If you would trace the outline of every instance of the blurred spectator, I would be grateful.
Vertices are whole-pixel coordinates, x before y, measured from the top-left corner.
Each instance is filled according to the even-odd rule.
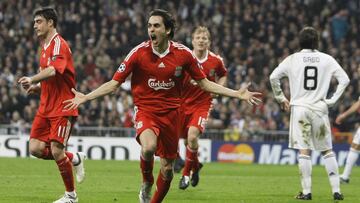
[[[36,97],[25,98],[25,93],[16,84],[19,75],[34,74],[38,71],[38,50],[32,26],[32,11],[35,7],[46,6],[52,2],[59,14],[59,21],[64,22],[58,31],[69,40],[77,73],[77,88],[82,92],[88,92],[104,82],[111,79],[113,74],[130,49],[148,37],[144,29],[148,12],[155,8],[165,8],[176,16],[178,28],[174,39],[190,46],[191,42],[191,30],[198,25],[209,26],[213,38],[211,48],[216,53],[224,57],[224,61],[229,73],[227,86],[235,89],[248,82],[252,82],[252,89],[263,93],[263,104],[255,109],[237,100],[220,97],[216,99],[206,128],[229,128],[232,139],[246,139],[262,130],[288,130],[289,115],[280,110],[279,105],[274,101],[269,84],[269,73],[288,55],[298,51],[296,36],[300,29],[306,25],[314,26],[321,34],[320,50],[333,55],[349,75],[352,84],[345,91],[344,98],[335,107],[330,109],[330,115],[334,115],[346,108],[359,96],[360,88],[360,19],[360,6],[357,0],[339,1],[327,0],[291,1],[268,1],[206,0],[196,1],[190,0],[168,1],[164,0],[144,1],[77,0],[66,4],[62,1],[16,1],[0,1],[0,123],[10,124],[18,113],[22,120],[29,125],[34,116],[38,101]],[[128,81],[113,95],[80,107],[80,114],[77,125],[82,126],[101,126],[132,127],[133,103],[130,91],[131,83]],[[358,121],[350,119],[340,126],[334,126],[340,130],[351,131]],[[289,97],[289,84],[285,80],[284,85],[285,94]],[[332,89],[337,85],[331,82]]]

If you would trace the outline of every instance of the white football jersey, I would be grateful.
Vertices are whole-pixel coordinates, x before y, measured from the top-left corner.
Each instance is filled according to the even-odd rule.
[[[308,49],[304,49],[299,52],[292,54],[282,61],[274,70],[270,76],[271,85],[277,101],[281,102],[286,99],[281,89],[280,83],[280,79],[287,76],[289,80],[291,99],[290,97],[290,105],[295,105],[304,106],[314,110],[321,111],[328,114],[328,106],[335,104],[342,94],[349,83],[349,79],[346,73],[332,56],[315,50]],[[326,98],[330,86],[331,78],[334,76],[339,83],[335,92],[330,99]]]

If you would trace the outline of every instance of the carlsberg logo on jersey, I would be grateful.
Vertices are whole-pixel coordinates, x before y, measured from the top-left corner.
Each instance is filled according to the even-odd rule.
[[[175,86],[175,82],[170,79],[169,78],[169,82],[161,81],[156,81],[156,79],[152,78],[151,77],[148,81],[148,84],[150,88],[152,88],[157,91],[157,90],[162,89],[170,89]]]

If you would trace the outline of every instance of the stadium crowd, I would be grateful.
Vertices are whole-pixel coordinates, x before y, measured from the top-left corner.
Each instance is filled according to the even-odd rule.
[[[82,92],[89,92],[111,78],[117,67],[132,47],[147,39],[146,28],[146,13],[155,8],[165,8],[176,16],[177,24],[175,39],[191,47],[191,30],[200,24],[209,27],[212,35],[211,50],[223,57],[228,71],[227,86],[237,89],[248,82],[252,82],[252,89],[263,92],[263,105],[251,108],[239,100],[219,97],[214,100],[214,105],[207,127],[233,130],[244,138],[262,130],[287,130],[289,126],[289,115],[281,111],[279,106],[274,99],[270,88],[269,75],[282,59],[298,50],[296,35],[303,26],[311,25],[319,31],[321,40],[319,50],[334,56],[350,77],[351,82],[340,102],[331,109],[330,116],[333,120],[338,113],[343,111],[358,98],[360,90],[360,20],[360,0],[341,1],[325,0],[290,1],[276,0],[245,0],[241,1],[231,0],[180,0],[176,1],[154,0],[125,0],[121,1],[105,0],[84,1],[80,0],[37,1],[33,0],[0,1],[0,124],[9,124],[19,126],[30,126],[38,105],[38,96],[27,96],[17,83],[19,76],[35,74],[38,70],[38,43],[33,31],[32,12],[36,7],[54,5],[59,15],[59,25],[58,30],[71,47],[77,74],[77,88]],[[130,83],[126,82],[113,96],[106,96],[101,100],[94,100],[80,107],[80,114],[77,122],[77,126],[103,126],[132,127],[133,102],[130,91]],[[334,131],[351,131],[359,118],[355,116],[340,126],[334,125]],[[285,82],[286,93],[289,97],[288,84]],[[335,87],[337,82],[331,81],[331,87]]]

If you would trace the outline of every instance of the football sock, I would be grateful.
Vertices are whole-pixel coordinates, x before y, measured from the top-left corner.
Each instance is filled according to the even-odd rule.
[[[140,166],[143,178],[143,182],[147,182],[152,184],[154,183],[153,170],[154,163],[154,159],[152,156],[151,160],[148,161],[144,159],[142,155],[140,157]]]
[[[299,166],[301,183],[303,190],[303,194],[306,194],[311,193],[311,188],[312,182],[311,178],[312,172],[312,164],[310,156],[300,154],[298,158],[299,162]]]
[[[183,176],[190,176],[190,170],[197,170],[198,168],[199,163],[198,162],[198,150],[196,149],[190,149],[188,145],[186,148],[186,154],[185,165],[183,171]]]
[[[323,156],[324,161],[326,170],[329,178],[330,184],[332,188],[332,193],[339,192],[340,192],[340,182],[338,168],[338,164],[336,160],[335,155],[333,152],[331,152]]]
[[[349,179],[352,169],[352,168],[357,160],[359,156],[359,154],[360,152],[352,148],[351,147],[348,155],[346,161],[345,167],[342,175],[340,176],[345,179]]]
[[[67,192],[73,192],[74,190],[74,179],[73,175],[72,164],[67,156],[66,157],[56,162],[57,164],[61,175]]]
[[[74,156],[74,154],[70,152],[66,151],[65,152],[66,156],[68,157],[71,162],[73,162],[73,159],[77,156]]]
[[[170,187],[172,179],[168,180],[167,181],[161,172],[161,169],[160,171],[157,180],[156,186],[156,190],[154,194],[152,200],[151,198],[151,203],[158,203],[162,202],[162,201],[166,195]]]

